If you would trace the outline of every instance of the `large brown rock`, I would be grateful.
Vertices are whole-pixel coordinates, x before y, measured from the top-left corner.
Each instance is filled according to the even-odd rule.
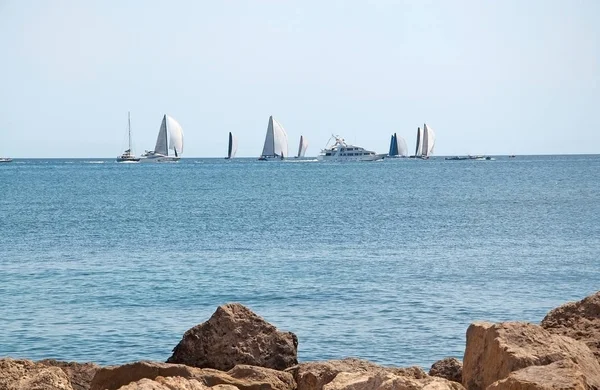
[[[459,359],[447,357],[434,363],[430,369],[429,375],[443,378],[455,382],[462,383],[462,363]]]
[[[100,368],[92,381],[91,390],[116,390],[123,386],[146,379],[152,381],[159,377],[167,378],[174,377],[196,380],[204,385],[213,389],[217,386],[233,386],[241,390],[294,390],[296,386],[292,374],[262,367],[239,365],[228,372],[224,372],[212,369],[203,369],[176,364],[149,362],[138,362],[120,366]],[[143,386],[150,386],[150,381],[145,381]]]
[[[149,379],[142,379],[119,388],[119,390],[209,390],[210,388],[195,379],[188,379],[180,377],[161,377],[159,376],[153,380]]]
[[[582,372],[579,366],[569,360],[562,360],[543,366],[532,366],[513,372],[505,379],[493,383],[485,390],[589,390],[594,388]]]
[[[39,363],[48,366],[58,367],[63,370],[69,379],[74,390],[89,390],[91,382],[96,372],[101,367],[96,364],[92,363],[65,362],[52,359],[46,359],[38,362]]]
[[[483,390],[493,383],[506,378],[513,372],[531,366],[542,366],[563,360],[569,360],[576,364],[592,385],[600,388],[600,366],[587,346],[583,343],[567,337],[552,334],[539,326],[527,323],[508,322],[496,324],[484,322],[477,322],[470,325],[467,331],[467,343],[463,363],[463,385],[470,390]]]
[[[188,330],[173,351],[172,355],[166,362],[184,364],[191,366],[203,368],[211,368],[226,371],[239,364],[258,366],[281,370],[297,364],[297,337],[293,333],[279,331],[273,326],[244,306],[238,303],[230,303],[219,307],[209,320]]]
[[[396,374],[381,372],[362,373],[356,372],[352,373],[344,372],[340,373],[329,383],[324,386],[322,390],[418,390],[422,389],[433,390],[464,390],[461,384],[436,377],[427,376],[421,379],[416,379],[409,376],[397,375]]]
[[[585,342],[600,362],[600,290],[580,301],[567,303],[550,311],[541,322],[542,327],[553,333],[567,336]]]
[[[73,390],[68,377],[63,370],[57,367],[53,367],[38,363],[26,360],[17,360],[6,358],[0,360],[0,390]]]
[[[379,373],[410,377],[416,379],[426,378],[427,374],[419,367],[399,368],[385,367],[363,360],[351,358],[340,360],[334,360],[322,362],[314,362],[302,363],[288,369],[285,371],[292,374],[297,384],[297,390],[322,390],[326,384],[330,383],[339,374],[345,372],[345,373],[368,374],[373,375]]]

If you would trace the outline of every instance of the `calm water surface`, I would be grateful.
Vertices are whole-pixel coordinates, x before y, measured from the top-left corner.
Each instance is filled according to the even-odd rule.
[[[246,305],[282,329],[294,331],[299,337],[299,358],[303,361],[355,356],[390,365],[428,365],[445,356],[462,357],[466,327],[475,319],[540,321],[550,308],[600,290],[600,156],[546,156],[536,157],[499,158],[495,161],[390,160],[374,163],[259,162],[252,160],[188,159],[176,164],[118,164],[110,160],[17,160],[0,168],[0,356],[73,360],[113,364],[142,359],[166,360],[186,329],[206,320],[220,304],[236,300]]]

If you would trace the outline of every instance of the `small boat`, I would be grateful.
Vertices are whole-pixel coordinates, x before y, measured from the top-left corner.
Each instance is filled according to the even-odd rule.
[[[480,155],[470,155],[466,156],[462,156],[446,157],[445,160],[452,161],[474,160],[478,160],[481,161],[485,160],[489,161],[490,160],[494,160],[492,157]]]
[[[257,160],[264,161],[278,159],[284,160],[288,153],[288,148],[287,135],[282,125],[270,115],[263,150],[259,159]]]
[[[224,158],[226,159],[230,159],[234,158],[237,151],[238,143],[237,139],[230,131],[229,133],[228,150],[227,157]]]
[[[388,157],[395,158],[407,157],[408,151],[406,141],[402,137],[398,137],[395,132],[391,137],[390,146],[388,154]]]
[[[383,159],[386,154],[376,154],[376,153],[354,145],[347,144],[344,139],[336,135],[332,135],[325,148],[317,158],[320,161],[374,161]],[[327,146],[332,139],[336,140],[333,145],[329,147]]]
[[[301,135],[300,140],[299,147],[297,156],[295,157],[298,158],[303,158],[305,155],[306,151],[308,147],[308,141],[302,136]]]
[[[420,128],[418,128],[416,145],[415,158],[428,159],[432,154],[434,149],[435,143],[435,134],[433,130],[426,124],[425,124],[422,132]]]
[[[13,161],[13,159],[11,158],[0,158],[0,163],[8,163]]]
[[[140,162],[176,162],[180,160],[183,149],[183,131],[181,126],[175,119],[168,115],[164,115],[162,120],[154,150],[150,151],[147,150],[141,157]],[[174,150],[174,156],[169,156],[169,150]]]
[[[128,149],[123,152],[124,153],[116,158],[117,162],[139,162],[140,158],[135,156],[134,152],[133,151],[132,146],[131,127],[130,112],[128,112]]]

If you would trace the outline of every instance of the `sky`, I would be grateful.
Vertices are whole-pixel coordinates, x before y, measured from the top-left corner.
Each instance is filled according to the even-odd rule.
[[[594,0],[472,0],[356,1],[350,0],[158,1],[0,0],[0,157],[115,157],[126,148],[127,112],[131,112],[134,145],[137,153],[154,147],[163,114],[170,114],[182,125],[185,135],[183,157],[224,157],[230,130],[239,138],[238,156],[257,157],[262,151],[269,115],[273,115],[287,130],[290,155],[296,152],[301,134],[309,140],[308,156],[316,156],[333,132],[357,145],[382,153],[387,152],[391,133],[397,132],[413,151],[417,127],[427,123],[436,133],[435,155],[600,153],[600,1]]]

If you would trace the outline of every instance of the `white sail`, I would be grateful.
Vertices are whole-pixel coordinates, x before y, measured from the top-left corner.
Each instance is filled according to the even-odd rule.
[[[159,154],[166,155],[168,154],[167,137],[167,115],[164,115],[158,135],[155,147],[154,152]]]
[[[308,143],[306,139],[302,136],[301,135],[299,146],[298,153],[297,157],[300,158],[305,156],[306,151],[308,147]]]
[[[270,115],[264,146],[261,156],[274,156],[287,157],[288,153],[288,148],[287,135],[282,125],[278,122]]]
[[[274,143],[275,154],[279,156],[286,157],[288,156],[288,145],[287,134],[282,126],[277,120],[273,119]]]
[[[408,156],[408,151],[407,144],[404,138],[400,137],[401,136],[396,136],[396,141],[397,145],[398,155],[403,156]]]
[[[432,154],[435,144],[435,134],[431,128],[426,124],[424,124],[423,133],[423,143],[422,152],[423,156],[429,156]]]
[[[175,119],[168,115],[165,115],[169,134],[169,149],[174,150],[176,156],[180,156],[183,152],[183,140],[184,134],[181,126]]]
[[[237,151],[238,143],[237,139],[230,131],[229,136],[228,155],[228,159],[234,158]]]

